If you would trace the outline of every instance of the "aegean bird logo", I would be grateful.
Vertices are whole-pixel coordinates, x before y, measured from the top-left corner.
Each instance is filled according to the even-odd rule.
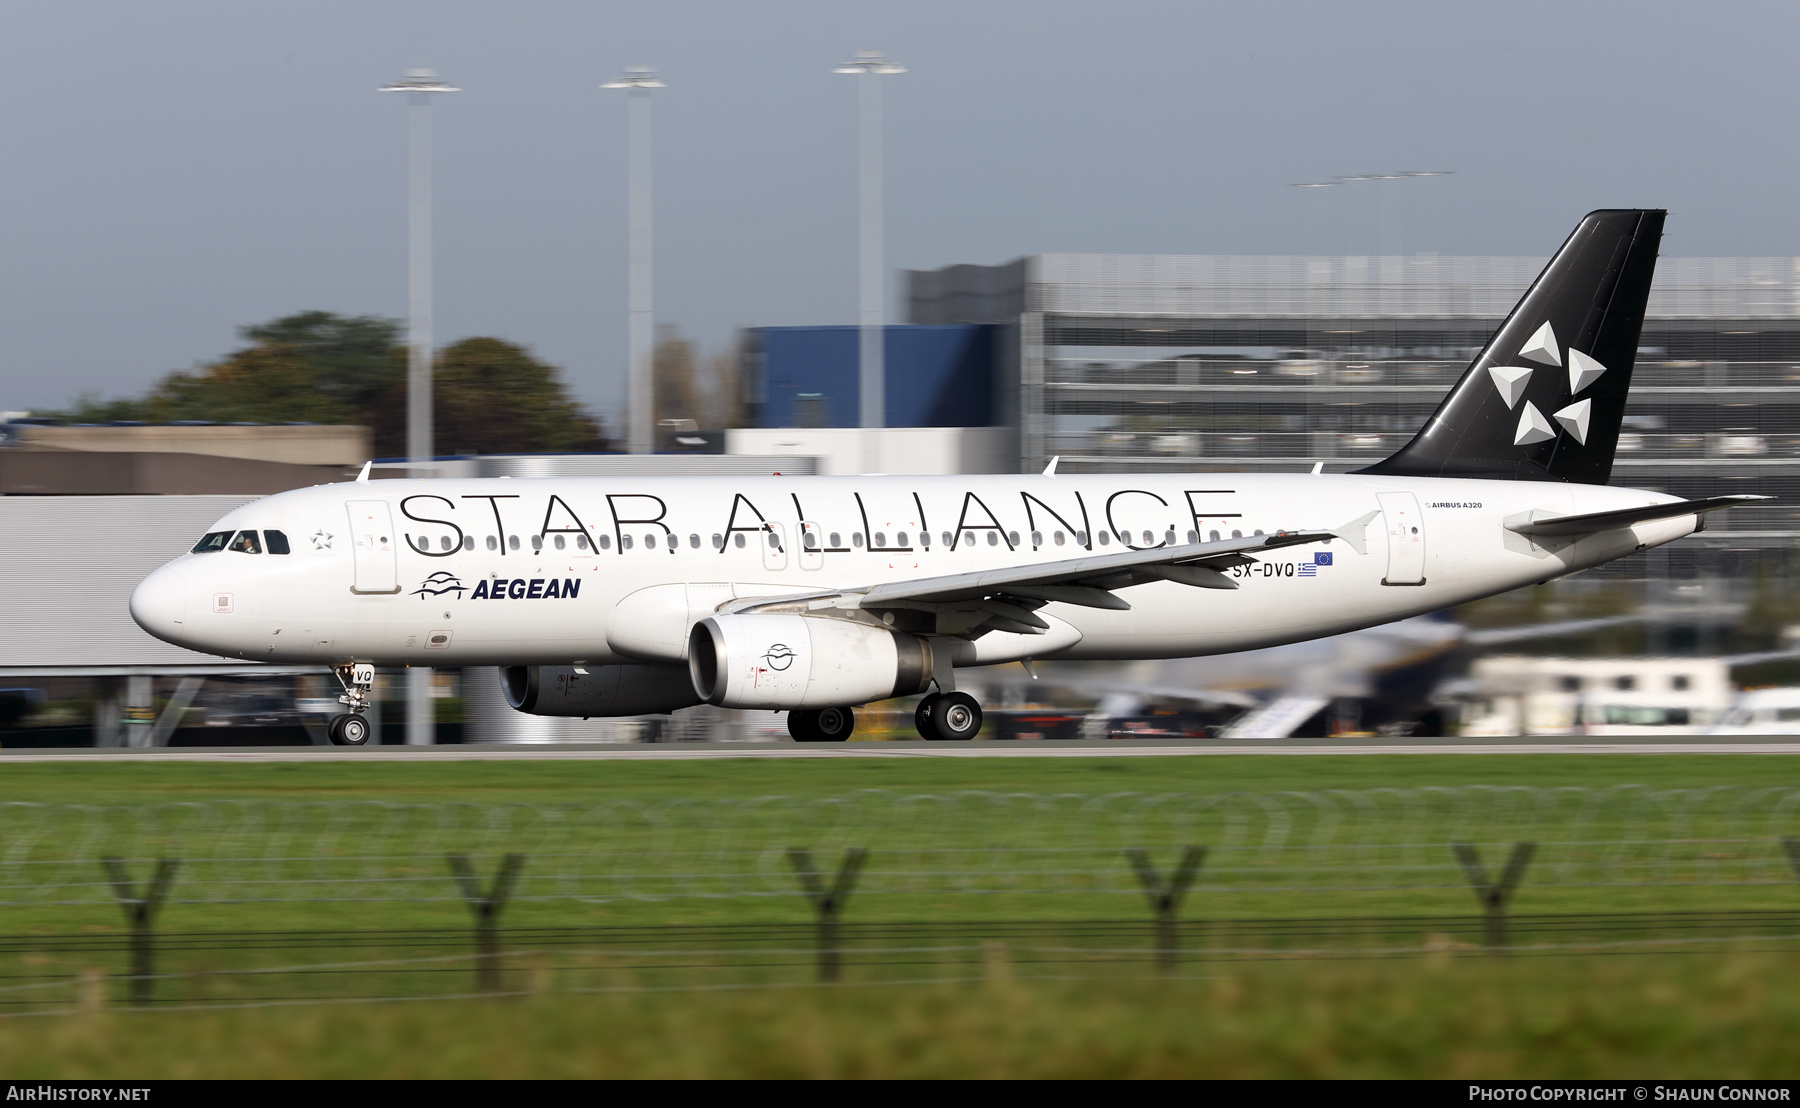
[[[1570,404],[1553,413],[1551,419],[1579,443],[1584,445],[1589,431],[1592,404],[1590,399],[1574,400],[1575,395],[1594,383],[1607,371],[1607,367],[1585,353],[1570,347],[1567,360]],[[1496,388],[1509,410],[1518,407],[1536,367],[1532,366],[1489,366],[1489,373]],[[1562,367],[1564,362],[1552,325],[1546,320],[1518,353],[1518,359],[1552,367]],[[1526,446],[1554,438],[1558,431],[1532,402],[1524,401],[1514,439],[1515,445]]]
[[[797,653],[784,643],[778,643],[773,645],[763,654],[763,659],[769,668],[776,671],[785,671],[792,663]]]
[[[419,589],[414,591],[413,595],[419,595],[422,599],[453,592],[459,600],[466,588],[457,576],[445,571],[439,571],[426,578]]]

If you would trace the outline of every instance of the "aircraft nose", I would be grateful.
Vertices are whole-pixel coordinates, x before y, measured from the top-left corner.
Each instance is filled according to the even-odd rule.
[[[187,583],[180,573],[171,567],[163,567],[150,574],[134,589],[129,602],[130,613],[139,626],[153,636],[174,643],[182,633],[185,616]]]

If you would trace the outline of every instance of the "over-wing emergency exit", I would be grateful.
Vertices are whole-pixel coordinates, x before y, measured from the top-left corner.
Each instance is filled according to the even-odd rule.
[[[1412,616],[1583,569],[1696,532],[1702,513],[1756,497],[1683,501],[1665,494],[1607,486],[1665,213],[1653,210],[1607,210],[1586,216],[1420,433],[1392,458],[1352,474],[1067,475],[393,480],[327,485],[270,496],[229,513],[187,554],[145,578],[131,598],[132,616],[152,635],[198,651],[257,661],[330,663],[344,684],[347,709],[330,728],[335,742],[366,742],[363,714],[375,665],[500,666],[509,703],[527,713],[593,716],[666,712],[700,703],[787,711],[796,739],[839,742],[852,734],[856,705],[925,692],[916,723],[925,738],[970,739],[981,729],[981,705],[956,687],[955,669],[1019,660],[1168,658],[1223,653],[1316,638]]]

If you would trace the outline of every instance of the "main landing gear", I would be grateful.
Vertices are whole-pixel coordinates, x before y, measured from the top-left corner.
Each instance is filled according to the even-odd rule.
[[[974,697],[962,692],[934,693],[921,700],[915,712],[915,725],[921,737],[930,740],[956,741],[973,739],[981,729],[983,721],[982,709]]]
[[[367,663],[354,663],[331,667],[345,693],[338,700],[350,710],[332,718],[328,727],[328,737],[333,745],[360,746],[370,741],[371,729],[365,715],[371,695],[374,678],[374,665]]]
[[[790,711],[788,715],[788,727],[791,735],[798,742],[846,742],[854,729],[854,714],[850,708],[826,708],[820,709]]]

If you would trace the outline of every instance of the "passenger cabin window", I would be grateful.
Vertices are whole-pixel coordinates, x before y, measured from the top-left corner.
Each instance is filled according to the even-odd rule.
[[[696,533],[691,533],[689,537],[689,543],[690,549],[699,549],[701,544],[700,536]]]
[[[497,537],[491,535],[486,537],[486,545],[488,550],[493,551],[499,549],[499,545]]]
[[[228,550],[250,554],[262,554],[261,544],[256,531],[250,530],[239,531],[237,538],[230,543]]]
[[[584,534],[579,534],[576,539],[577,550],[585,550],[589,549],[589,538]],[[602,547],[609,545],[608,541],[602,536]]]
[[[287,555],[291,553],[289,542],[284,532],[277,530],[265,530],[263,534],[268,553],[275,555]],[[446,539],[445,548],[448,549],[448,543]]]
[[[737,548],[742,549],[746,547],[746,539],[742,532],[733,533],[733,538],[734,544]]]
[[[192,549],[193,553],[217,552],[224,549],[227,542],[231,539],[233,532],[229,531],[207,533]]]
[[[510,549],[515,551],[520,548],[520,541],[517,535],[508,536],[508,544]]]
[[[473,551],[475,546],[474,536],[466,535],[463,537],[462,548],[465,551]]]
[[[543,539],[541,535],[538,536],[532,536],[531,541],[533,551],[541,551],[543,546]]]
[[[601,535],[598,540],[601,550],[607,550],[611,548],[612,542],[611,536]]]
[[[1676,691],[1685,691],[1689,689],[1690,685],[1690,678],[1686,675],[1674,675],[1671,679],[1670,684],[1672,689]]]
[[[887,544],[887,538],[885,532],[875,532],[873,537],[875,547],[885,547]]]
[[[555,549],[560,550],[565,549],[566,545],[566,537],[558,533],[553,540]]]

